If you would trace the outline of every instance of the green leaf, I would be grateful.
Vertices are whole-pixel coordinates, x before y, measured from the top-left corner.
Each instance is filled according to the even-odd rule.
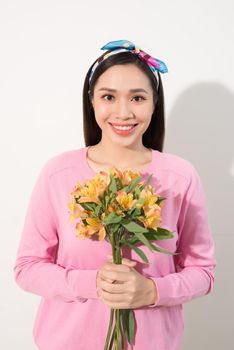
[[[142,242],[135,236],[134,236],[130,238],[129,238],[126,240],[122,239],[121,242],[122,243],[123,241],[123,244],[127,244],[127,242],[131,244],[137,244]]]
[[[139,225],[135,222],[134,221],[130,221],[128,222],[123,224],[123,225],[129,232],[138,233],[148,232],[148,230],[146,228]]]
[[[147,180],[143,186],[141,186],[141,191],[148,185],[152,178],[153,174],[151,174],[147,179]]]
[[[152,228],[148,228],[148,233],[145,234],[148,240],[156,240],[169,239],[174,237],[173,233],[170,231],[166,229],[158,227],[157,230]]]
[[[141,215],[141,209],[139,208],[134,208],[134,207],[128,211],[128,215],[130,216],[131,214],[131,221],[135,218],[136,218]]]
[[[118,232],[121,226],[121,224],[119,223],[114,223],[116,224],[112,224],[111,228],[111,232],[115,233]]]
[[[118,176],[116,179],[117,186],[120,190],[121,189],[123,188],[123,184],[120,178]]]
[[[117,216],[115,212],[112,212],[106,216],[103,220],[103,221],[105,224],[109,224],[120,223],[118,222],[122,221],[122,217],[118,215]]]
[[[159,247],[152,244],[154,250],[159,252],[173,255],[177,255],[177,253],[172,252]]]
[[[110,204],[113,200],[114,193],[110,192],[108,193],[106,190],[105,192],[105,209],[106,207],[106,210],[109,205],[109,202]]]
[[[159,205],[160,203],[166,199],[166,197],[160,196],[159,196],[156,203]]]
[[[123,328],[126,334],[127,338],[129,344],[133,344],[135,332],[135,326],[134,311],[131,309],[122,309],[121,312]]]
[[[137,196],[138,199],[141,193],[141,189],[138,187],[136,187],[135,190],[135,192]]]
[[[126,241],[125,244],[132,248],[142,259],[144,262],[149,263],[149,262],[146,256],[142,250],[134,245],[134,244],[129,243],[129,241]]]
[[[127,193],[132,192],[138,183],[142,180],[142,176],[140,176],[138,177],[130,183],[130,184],[123,188],[123,190]]]
[[[148,228],[148,231],[143,233],[144,236],[150,241],[166,239],[169,239],[174,237],[172,232],[166,229],[161,228],[157,228],[157,231],[151,228]],[[136,244],[141,243],[142,243],[138,238],[138,237],[134,235],[130,238],[126,239],[122,238],[120,243],[123,245],[128,243],[136,245]]]
[[[110,173],[110,179],[111,179],[110,181],[109,188],[111,192],[116,193],[117,191],[117,186],[115,178],[112,173],[111,175]]]
[[[96,217],[99,217],[101,208],[99,205],[97,205],[94,212]]]
[[[95,209],[97,205],[96,203],[92,202],[82,202],[84,203],[80,203],[85,210],[94,211],[95,211]]]
[[[130,222],[122,225],[128,230],[128,231],[133,232],[142,243],[144,243],[152,252],[154,249],[154,247],[153,246],[144,235],[143,233],[148,231],[147,229],[139,225],[134,222]]]
[[[135,333],[134,320],[133,310],[129,309],[129,343],[131,344],[133,343],[134,333]]]

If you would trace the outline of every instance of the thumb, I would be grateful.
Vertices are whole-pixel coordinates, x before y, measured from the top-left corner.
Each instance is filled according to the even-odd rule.
[[[107,260],[113,262],[113,258],[112,255],[107,255]]]
[[[136,265],[136,261],[131,260],[126,258],[122,258],[122,264],[124,264],[131,267],[131,266],[135,266]]]
[[[136,265],[136,261],[131,260],[126,258],[122,258],[122,264],[126,265],[131,267],[132,265],[132,267]],[[111,255],[107,255],[107,260],[113,262],[113,257]]]

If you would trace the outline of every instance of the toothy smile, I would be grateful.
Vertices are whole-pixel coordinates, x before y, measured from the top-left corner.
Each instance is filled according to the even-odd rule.
[[[129,130],[135,127],[137,124],[121,124],[123,125],[118,124],[114,124],[110,123],[115,129],[122,130]]]

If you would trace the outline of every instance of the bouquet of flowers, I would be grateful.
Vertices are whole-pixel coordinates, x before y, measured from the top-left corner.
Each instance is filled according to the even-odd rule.
[[[153,175],[150,175],[146,182],[142,178],[139,172],[133,172],[129,169],[121,171],[115,167],[111,167],[108,172],[100,171],[95,177],[83,184],[78,182],[71,194],[72,200],[68,205],[70,212],[69,222],[72,223],[74,219],[81,219],[76,224],[76,236],[81,239],[85,238],[102,240],[105,239],[111,244],[114,264],[122,264],[122,256],[121,249],[125,244],[135,251],[141,258],[144,262],[149,263],[147,257],[137,244],[143,244],[148,247],[151,252],[155,251],[170,254],[177,254],[161,248],[150,241],[173,238],[172,232],[161,227],[161,209],[163,202],[166,198],[156,194],[154,188],[149,183]],[[135,321],[133,309],[111,309],[109,326],[106,339],[104,350],[119,349],[124,349],[124,333],[129,344],[133,344],[135,332]],[[114,315],[116,321],[113,328],[113,321]]]

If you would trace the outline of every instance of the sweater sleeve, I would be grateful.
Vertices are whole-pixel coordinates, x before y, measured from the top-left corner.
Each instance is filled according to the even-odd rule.
[[[32,191],[24,223],[20,242],[14,267],[14,274],[17,284],[24,290],[41,296],[45,298],[54,298],[68,302],[73,302],[77,301],[84,302],[89,298],[98,298],[96,287],[96,275],[98,270],[88,270],[76,269],[72,266],[62,267],[56,263],[57,250],[59,249],[59,238],[57,232],[57,222],[55,212],[50,199],[50,174],[48,170],[49,167],[47,163],[42,169],[39,175]]]
[[[178,238],[176,252],[180,253],[174,257],[176,272],[162,277],[149,277],[154,281],[158,295],[158,298],[154,304],[149,305],[149,307],[154,307],[163,305],[168,306],[180,304],[187,302],[195,298],[200,297],[209,293],[213,287],[214,283],[214,270],[217,264],[214,258],[214,242],[211,233],[208,221],[208,214],[205,197],[200,178],[196,170],[192,167],[192,174],[191,179],[182,203],[178,224]]]

